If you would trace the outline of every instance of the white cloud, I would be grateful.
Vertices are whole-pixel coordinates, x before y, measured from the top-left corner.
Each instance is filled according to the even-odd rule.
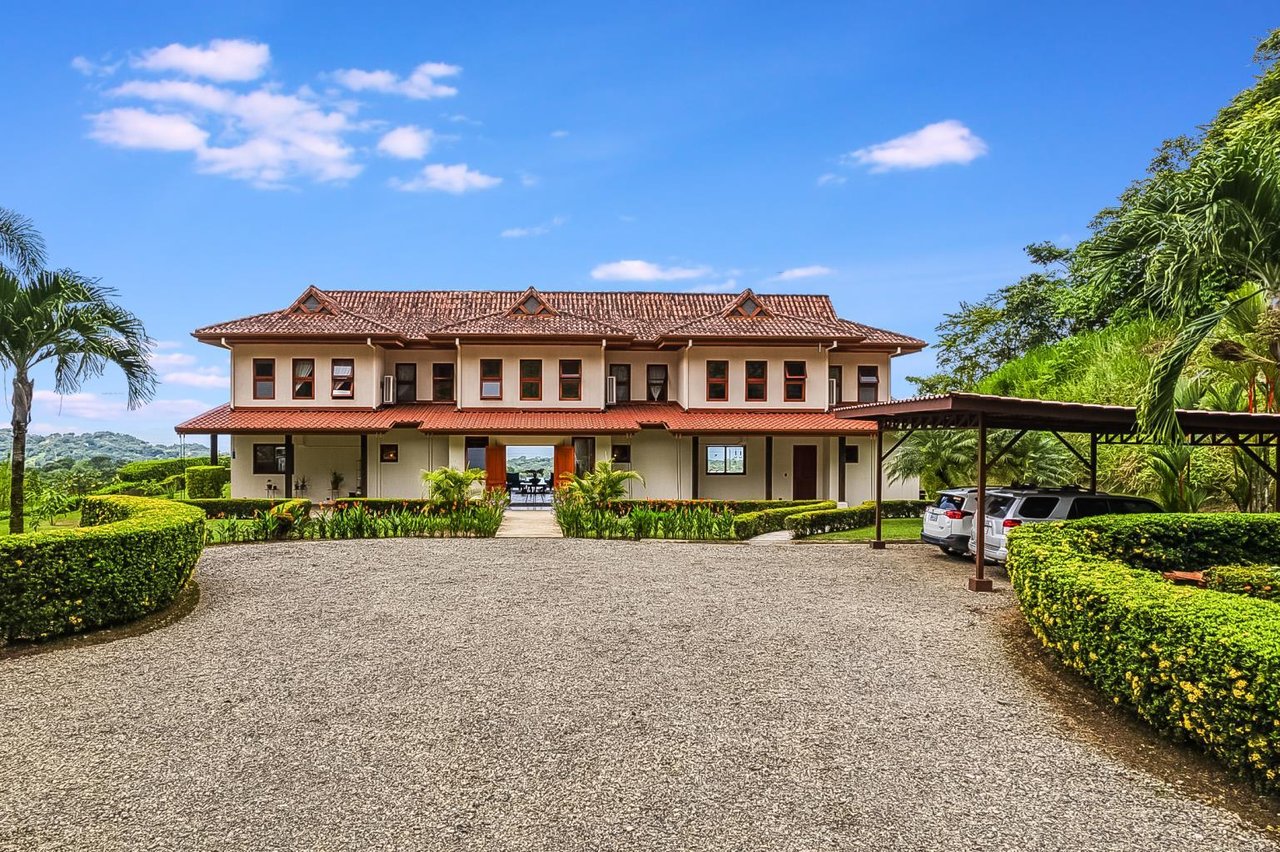
[[[109,91],[111,95],[185,107],[195,111],[205,125],[217,130],[218,145],[206,145],[210,132],[197,125],[192,117],[134,109],[116,109],[98,115],[93,138],[128,147],[143,147],[195,151],[198,170],[245,180],[261,187],[274,188],[299,175],[322,181],[346,180],[359,174],[363,167],[354,162],[355,149],[345,142],[344,135],[357,128],[343,111],[323,109],[306,88],[292,95],[261,88],[243,94],[216,86],[177,80],[145,81],[134,80]]]
[[[144,70],[177,72],[222,82],[255,80],[264,73],[270,61],[270,50],[267,44],[235,39],[214,39],[204,46],[190,46],[174,43],[165,47],[148,50],[131,62],[133,66]]]
[[[462,194],[470,191],[489,189],[497,186],[502,182],[501,178],[489,175],[470,169],[466,163],[452,165],[432,164],[425,166],[419,175],[407,181],[393,179],[391,183],[393,187],[403,191],[439,191],[455,194]]]
[[[395,128],[382,136],[377,145],[377,150],[386,155],[401,159],[422,159],[430,150],[434,136],[431,130],[410,125]]]
[[[193,370],[166,372],[160,376],[161,383],[181,385],[202,388],[226,388],[229,384],[229,376],[216,367],[206,367]]]
[[[545,235],[552,230],[561,226],[568,220],[564,216],[555,216],[551,220],[534,226],[509,228],[502,231],[499,235],[504,238],[520,238]]]
[[[774,276],[771,280],[780,281],[785,281],[824,276],[833,274],[835,270],[826,266],[818,265],[805,266],[787,269]]]
[[[121,63],[117,61],[113,63],[105,61],[96,62],[83,56],[76,56],[71,60],[70,65],[72,69],[87,77],[108,76],[114,73],[119,67]]]
[[[98,394],[87,392],[60,395],[53,391],[37,389],[33,395],[33,408],[42,420],[48,420],[53,417],[67,416],[91,420],[119,421],[126,417],[132,418],[148,416],[175,419],[185,419],[208,409],[208,404],[199,400],[185,399],[158,399],[130,412],[123,396],[110,399]]]
[[[553,131],[549,134],[551,138],[556,138],[556,139],[568,137],[571,133],[567,130],[562,129],[558,129]]]
[[[816,182],[817,186],[838,185],[842,184],[848,181],[846,177],[836,173],[828,172],[819,176]]]
[[[967,164],[988,151],[986,143],[958,120],[947,120],[927,125],[920,129],[896,138],[851,152],[842,158],[844,163],[869,166],[872,173],[901,169],[921,169],[946,164]]]
[[[643,260],[621,260],[615,262],[600,264],[591,271],[591,277],[596,280],[613,281],[663,281],[684,280],[702,277],[710,273],[710,268],[704,266],[694,267],[683,267],[677,266],[665,267]]]
[[[457,76],[462,69],[458,66],[435,62],[419,64],[407,77],[402,78],[390,71],[384,70],[369,71],[357,69],[345,69],[332,72],[331,77],[341,85],[353,91],[372,91],[390,94],[398,94],[413,99],[430,99],[457,95],[457,88],[437,82],[437,78]]]
[[[152,113],[145,110],[133,108],[121,108],[110,110],[90,116],[93,126],[89,135],[97,140],[116,147],[171,151],[197,151],[202,149],[209,134],[189,119],[181,115]]]
[[[190,366],[196,364],[197,358],[189,353],[166,351],[158,351],[152,353],[149,359],[150,363],[157,368]],[[157,344],[157,349],[174,347],[162,347]]]

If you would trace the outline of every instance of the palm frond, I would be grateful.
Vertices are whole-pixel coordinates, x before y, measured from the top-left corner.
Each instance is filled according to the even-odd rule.
[[[34,278],[44,266],[46,247],[43,237],[36,229],[31,219],[6,208],[0,208],[0,259],[12,266],[12,271],[26,279]]]

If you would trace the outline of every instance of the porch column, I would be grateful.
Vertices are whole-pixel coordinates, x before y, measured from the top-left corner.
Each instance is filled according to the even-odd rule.
[[[357,492],[360,497],[367,497],[368,455],[368,435],[363,433],[360,436],[360,448],[359,459],[358,482]]]
[[[765,474],[765,499],[769,500],[773,499],[773,480],[774,476],[773,465],[773,435],[765,435],[765,458],[764,462]]]
[[[284,495],[287,500],[293,497],[294,453],[293,436],[290,434],[284,434],[285,458]]]
[[[987,466],[987,428],[984,414],[980,412],[978,416],[977,479],[976,507],[973,522],[973,532],[975,543],[975,574],[968,579],[967,586],[970,591],[979,592],[989,592],[993,590],[991,579],[985,577],[985,509]]]
[[[875,537],[871,544],[873,549],[885,549],[885,544],[882,534],[883,468],[884,457],[883,446],[883,428],[879,427],[876,432],[875,441],[875,477],[874,488],[875,510]]]
[[[691,470],[692,474],[691,483],[691,498],[695,500],[699,498],[699,465],[698,461],[699,455],[699,438],[696,434],[691,437]]]
[[[219,464],[218,455],[218,435],[215,433],[210,434],[210,452],[209,463],[211,466],[215,466]]]
[[[846,465],[847,437],[841,436],[837,439],[838,489],[837,499],[841,502],[847,502],[846,495],[846,480],[847,470]]]

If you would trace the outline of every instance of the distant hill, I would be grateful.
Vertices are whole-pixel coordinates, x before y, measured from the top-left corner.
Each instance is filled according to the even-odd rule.
[[[91,433],[56,433],[48,435],[29,435],[27,442],[27,464],[34,466],[41,466],[65,458],[74,460],[104,457],[119,462],[181,457],[181,444],[158,444],[146,441],[131,435],[116,432],[102,431]],[[11,429],[3,427],[0,431],[0,462],[9,458],[11,444]],[[186,446],[186,456],[191,457],[208,456],[208,446],[189,442]]]

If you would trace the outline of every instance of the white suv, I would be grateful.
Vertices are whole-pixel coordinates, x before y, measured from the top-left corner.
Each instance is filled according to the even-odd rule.
[[[977,488],[954,488],[940,491],[936,500],[925,510],[921,538],[922,542],[938,546],[945,553],[962,556],[967,552],[972,529],[973,519],[977,504]]]
[[[1075,488],[1049,489],[1024,489],[1001,488],[991,490],[987,495],[985,513],[984,558],[1002,564],[1007,558],[1007,534],[1009,530],[1026,523],[1067,520],[1110,514],[1159,513],[1164,510],[1152,501],[1144,498],[1085,492]],[[976,554],[976,541],[971,537],[968,549],[969,554]]]

